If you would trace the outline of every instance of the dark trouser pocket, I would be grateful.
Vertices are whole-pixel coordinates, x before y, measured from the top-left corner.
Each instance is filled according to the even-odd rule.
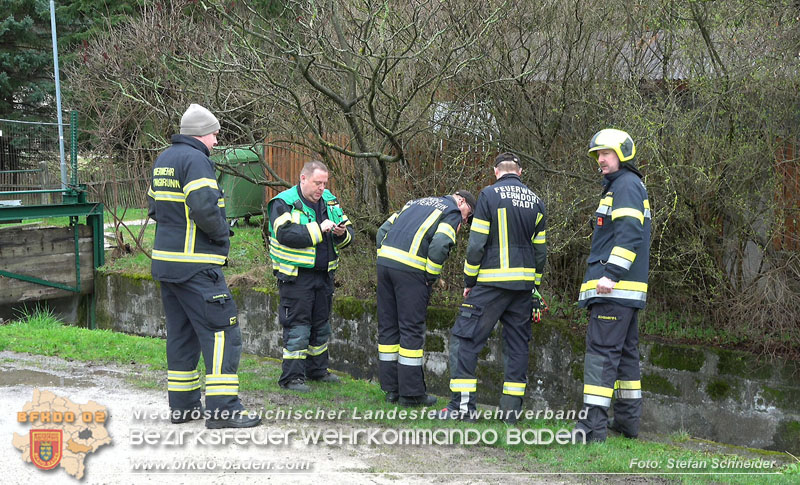
[[[452,329],[452,334],[462,338],[471,339],[475,334],[478,327],[480,318],[483,313],[483,309],[480,307],[472,304],[462,303],[459,314]]]
[[[204,294],[205,304],[205,309],[206,319],[209,325],[214,328],[224,328],[237,324],[237,307],[229,292],[216,292]]]

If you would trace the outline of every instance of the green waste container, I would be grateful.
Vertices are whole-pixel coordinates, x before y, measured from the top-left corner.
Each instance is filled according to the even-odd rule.
[[[218,186],[224,191],[227,218],[235,220],[244,217],[248,223],[250,216],[261,215],[265,196],[265,186],[254,183],[237,174],[242,174],[253,180],[264,182],[266,179],[263,168],[260,162],[263,154],[263,145],[243,147],[218,147],[210,158],[215,162]],[[234,173],[226,173],[220,170],[220,166],[228,166]]]

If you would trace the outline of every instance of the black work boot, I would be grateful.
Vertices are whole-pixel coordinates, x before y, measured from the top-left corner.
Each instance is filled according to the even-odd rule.
[[[419,396],[400,396],[398,400],[398,404],[405,407],[427,406],[431,406],[437,403],[437,399],[435,396],[426,394]]]
[[[227,419],[207,419],[204,426],[209,429],[232,428],[245,428],[254,427],[260,424],[263,418],[255,415],[251,417],[244,409],[240,411],[232,411],[232,416]]]
[[[503,394],[500,400],[499,408],[502,414],[501,420],[508,425],[515,425],[522,413],[522,397]]]
[[[170,420],[172,424],[180,424],[196,420],[203,419],[204,410],[201,404],[188,409],[184,409],[172,408],[170,411]]]
[[[316,378],[309,378],[309,380],[317,382],[336,383],[340,383],[341,379],[337,376],[333,374],[329,373],[328,373],[323,376]]]
[[[304,380],[300,378],[293,379],[285,384],[278,384],[283,389],[291,390],[304,393],[310,391],[311,389],[305,382]]]

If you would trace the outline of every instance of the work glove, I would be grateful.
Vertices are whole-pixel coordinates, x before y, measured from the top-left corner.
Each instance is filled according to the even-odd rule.
[[[533,323],[540,323],[542,320],[543,314],[547,312],[549,308],[545,300],[538,291],[538,289],[534,289],[532,292],[532,301],[533,305],[532,318]]]

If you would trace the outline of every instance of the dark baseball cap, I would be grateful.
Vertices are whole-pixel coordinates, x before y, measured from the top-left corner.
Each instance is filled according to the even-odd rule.
[[[497,167],[500,163],[509,161],[515,163],[521,167],[521,162],[519,157],[515,154],[511,152],[505,152],[498,155],[495,159],[494,166]]]
[[[474,212],[477,202],[475,197],[469,191],[463,190],[459,190],[455,192],[455,195],[458,195],[464,198],[467,203],[470,207],[473,212]]]

